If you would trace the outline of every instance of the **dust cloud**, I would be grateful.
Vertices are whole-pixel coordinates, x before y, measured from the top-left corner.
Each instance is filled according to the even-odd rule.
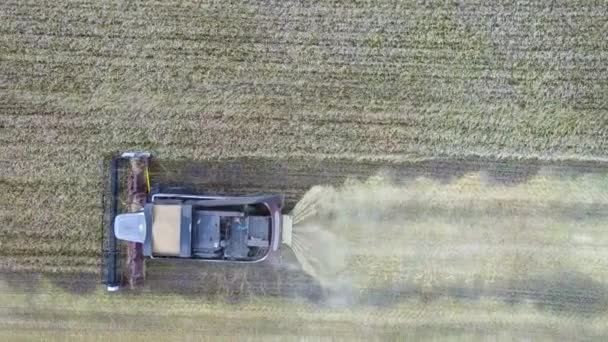
[[[566,177],[542,172],[526,183],[511,185],[491,183],[483,173],[473,173],[447,184],[425,178],[396,182],[388,177],[378,176],[363,181],[349,180],[342,187],[314,186],[294,208],[292,248],[304,271],[316,278],[325,288],[340,295],[338,302],[354,300],[363,296],[378,298],[418,297],[425,300],[443,296],[462,298],[497,297],[509,302],[530,301],[544,307],[563,307],[559,300],[575,297],[591,302],[605,302],[608,260],[604,246],[608,245],[608,232],[602,228],[608,215],[604,207],[608,202],[606,189],[608,178],[601,175],[585,175],[578,177]],[[565,293],[557,287],[566,280],[572,293]],[[586,284],[592,284],[593,290],[586,291]],[[547,294],[545,289],[553,289],[554,293]]]

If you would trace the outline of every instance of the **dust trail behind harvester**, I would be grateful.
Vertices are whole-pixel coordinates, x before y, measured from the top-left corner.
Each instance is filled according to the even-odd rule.
[[[347,254],[348,248],[345,240],[339,237],[336,233],[317,220],[323,212],[323,206],[330,206],[333,201],[337,200],[337,192],[331,187],[315,186],[297,203],[293,210],[293,230],[291,247],[304,271],[316,278],[324,285],[330,286],[338,279],[338,275],[346,268]]]
[[[485,295],[512,300],[546,300],[545,288],[564,288],[563,281],[572,282],[569,288],[579,296],[600,296],[586,299],[608,303],[608,282],[608,257],[604,249],[597,249],[596,244],[608,244],[608,233],[602,228],[608,217],[608,177],[601,175],[562,176],[551,172],[545,172],[528,181],[513,185],[491,183],[480,173],[469,174],[447,185],[424,177],[398,184],[382,177],[373,177],[364,182],[350,181],[340,187],[314,186],[294,208],[291,246],[304,271],[317,278],[322,285],[342,289],[346,285],[358,291],[383,291],[390,294],[407,292],[432,297],[436,295],[473,296]],[[602,290],[585,292],[585,284],[597,284]],[[558,291],[557,302],[569,296]],[[563,303],[548,303],[562,307]]]

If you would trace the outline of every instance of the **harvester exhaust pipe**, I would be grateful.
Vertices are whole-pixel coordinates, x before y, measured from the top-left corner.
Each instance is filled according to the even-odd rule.
[[[120,158],[125,159],[138,159],[147,160],[151,158],[152,157],[151,153],[143,151],[127,151],[129,152],[125,152],[121,153]]]
[[[293,219],[291,215],[282,215],[282,243],[291,246],[292,242],[292,231]]]

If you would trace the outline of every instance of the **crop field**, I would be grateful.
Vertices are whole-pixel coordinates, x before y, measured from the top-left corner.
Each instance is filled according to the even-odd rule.
[[[608,181],[608,2],[590,0],[514,1],[316,1],[98,0],[20,1],[0,1],[0,340],[141,338],[178,336],[199,340],[201,335],[282,340],[303,337],[484,340],[489,339],[604,339],[608,334],[608,239],[606,232]],[[208,269],[151,262],[146,289],[108,297],[99,286],[106,157],[120,150],[149,149],[160,159],[152,165],[152,177],[163,182],[187,182],[211,193],[286,193],[288,211],[312,188],[326,206],[300,231],[305,234],[321,229],[350,241],[337,243],[347,247],[344,296],[329,296],[316,280],[300,268],[295,255],[280,269]],[[378,226],[383,235],[366,238]],[[301,251],[325,245],[301,245]]]

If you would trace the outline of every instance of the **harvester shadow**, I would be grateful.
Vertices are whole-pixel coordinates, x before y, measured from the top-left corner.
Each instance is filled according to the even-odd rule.
[[[406,303],[418,303],[415,305],[426,305],[438,300],[443,299],[469,303],[486,299],[505,303],[507,305],[533,305],[538,311],[559,315],[574,315],[585,318],[590,318],[608,313],[608,286],[584,274],[573,271],[531,275],[521,279],[502,279],[486,285],[481,279],[467,283],[452,282],[431,287],[422,287],[416,284],[406,282],[386,288],[357,288],[353,285],[340,286],[335,288],[324,288],[317,279],[303,272],[289,249],[284,249],[282,263],[268,262],[255,265],[241,265],[217,263],[183,262],[176,263],[168,260],[155,260],[149,265],[146,290],[155,293],[179,294],[190,297],[220,297],[236,303],[251,298],[299,298],[321,306],[358,308],[356,307],[389,307]]]
[[[70,274],[48,274],[44,277],[53,285],[60,288],[69,293],[81,295],[85,295],[94,293],[98,287],[99,281],[99,276],[91,273],[74,273]]]
[[[51,273],[29,272],[2,272],[0,275],[0,280],[6,284],[9,292],[30,294],[39,293],[45,288],[52,290],[44,286],[45,282],[49,284],[53,287],[72,294],[81,295],[86,295],[94,293],[99,288],[99,275],[91,273]]]
[[[379,306],[383,307],[397,304],[405,300],[416,300],[420,305],[428,304],[441,299],[449,299],[462,302],[473,302],[485,299],[495,300],[510,305],[526,304],[534,306],[537,310],[558,315],[575,315],[579,317],[590,318],[608,313],[608,286],[578,272],[560,272],[551,274],[532,276],[526,279],[510,280],[505,280],[488,285],[484,285],[482,281],[477,281],[472,284],[454,283],[429,288],[425,288],[411,284],[402,284],[392,288],[376,289],[366,289],[360,292],[357,296],[349,298],[351,305]]]
[[[540,312],[566,317],[594,318],[608,313],[608,286],[581,273],[568,271],[531,276],[523,279],[506,279],[488,284],[479,279],[471,283],[452,282],[431,287],[426,287],[406,282],[386,288],[365,288],[345,287],[330,289],[325,288],[314,278],[306,274],[290,259],[281,263],[265,263],[254,265],[246,265],[163,260],[157,259],[148,263],[148,275],[144,287],[132,290],[124,289],[122,293],[136,296],[145,293],[160,295],[178,295],[190,298],[220,299],[237,304],[248,299],[261,299],[276,298],[301,299],[320,306],[357,308],[374,307],[387,308],[404,304],[419,307],[444,299],[464,303],[474,303],[485,299],[501,302],[507,305],[532,305]],[[0,273],[0,278],[9,288],[4,290],[5,294],[18,293],[35,294],[40,293],[44,280],[48,280],[52,285],[72,294],[89,295],[98,288],[98,276],[91,274],[65,274],[9,273]]]
[[[265,262],[245,265],[241,264],[204,262],[193,260],[184,261],[162,260],[157,259],[149,262],[147,268],[146,284],[143,291],[161,294],[177,294],[189,297],[221,298],[233,302],[238,302],[249,298],[272,297],[300,298],[319,303],[323,297],[323,292],[321,287],[315,279],[288,264],[273,262]]]

